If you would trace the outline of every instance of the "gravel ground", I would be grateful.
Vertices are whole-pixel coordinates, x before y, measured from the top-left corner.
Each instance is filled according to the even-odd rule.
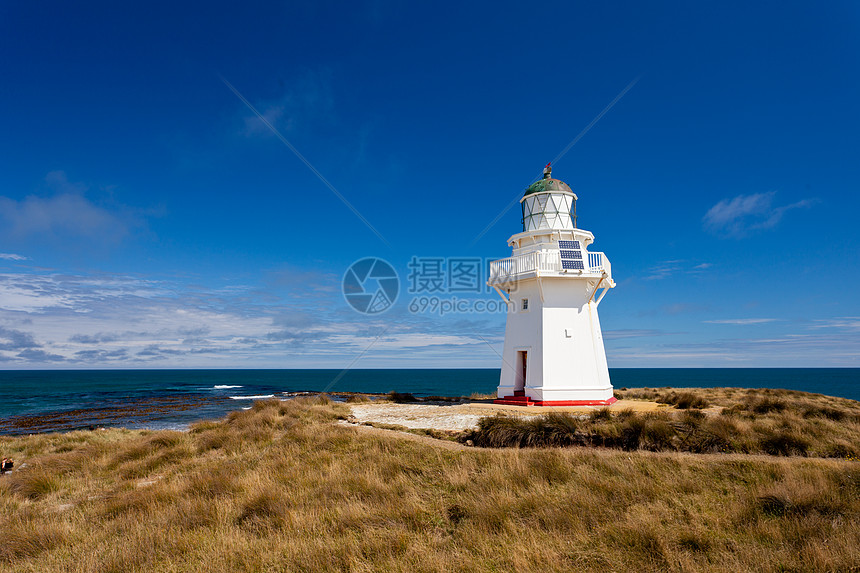
[[[476,428],[479,418],[502,412],[507,415],[531,418],[547,413],[552,410],[569,412],[586,416],[598,407],[587,406],[573,407],[529,407],[496,405],[485,403],[405,404],[383,402],[364,404],[349,404],[352,411],[351,422],[358,423],[371,422],[398,425],[414,429],[463,430]],[[612,407],[613,411],[629,408],[645,411],[657,409],[659,405],[653,402],[635,401],[619,401]]]
[[[370,422],[401,425],[410,428],[416,428],[446,430],[463,430],[476,428],[478,419],[494,413],[485,409],[477,409],[469,404],[447,404],[443,405],[429,404],[413,404],[380,403],[374,404],[351,405],[354,421],[359,423]],[[534,417],[534,413],[527,417]]]

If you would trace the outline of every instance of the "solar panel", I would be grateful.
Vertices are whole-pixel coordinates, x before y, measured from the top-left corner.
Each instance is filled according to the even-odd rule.
[[[576,240],[571,241],[559,241],[559,250],[562,268],[566,270],[570,269],[571,270],[575,269],[584,270],[583,255],[581,249],[580,241]]]

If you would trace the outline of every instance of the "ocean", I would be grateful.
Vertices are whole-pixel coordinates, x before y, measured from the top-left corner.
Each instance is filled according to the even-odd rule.
[[[270,397],[284,398],[302,392],[351,392],[384,393],[394,390],[421,396],[468,396],[473,393],[493,394],[501,372],[497,369],[354,369],[343,374],[338,370],[295,370],[146,370],[0,371],[0,434],[18,434],[100,427],[183,429],[196,420],[219,418],[232,411],[250,407],[254,400]],[[805,369],[643,369],[609,369],[613,387],[710,387],[785,388],[860,400],[860,368]]]

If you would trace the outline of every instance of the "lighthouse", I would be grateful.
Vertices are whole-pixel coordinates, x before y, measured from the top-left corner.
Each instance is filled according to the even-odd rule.
[[[577,196],[567,184],[552,177],[551,165],[547,164],[542,178],[528,187],[520,201],[522,212],[522,231],[511,236],[507,243],[513,250],[511,257],[491,262],[488,283],[508,303],[502,369],[495,403],[522,405],[607,405],[616,401],[610,380],[597,309],[608,290],[615,287],[608,258],[601,252],[591,252],[587,249],[595,240],[591,232],[577,228],[576,204]]]

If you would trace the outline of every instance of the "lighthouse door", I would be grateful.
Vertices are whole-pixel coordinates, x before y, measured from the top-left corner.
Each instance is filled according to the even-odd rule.
[[[525,384],[527,377],[528,351],[517,351],[517,368],[514,388],[515,392],[524,390]]]

